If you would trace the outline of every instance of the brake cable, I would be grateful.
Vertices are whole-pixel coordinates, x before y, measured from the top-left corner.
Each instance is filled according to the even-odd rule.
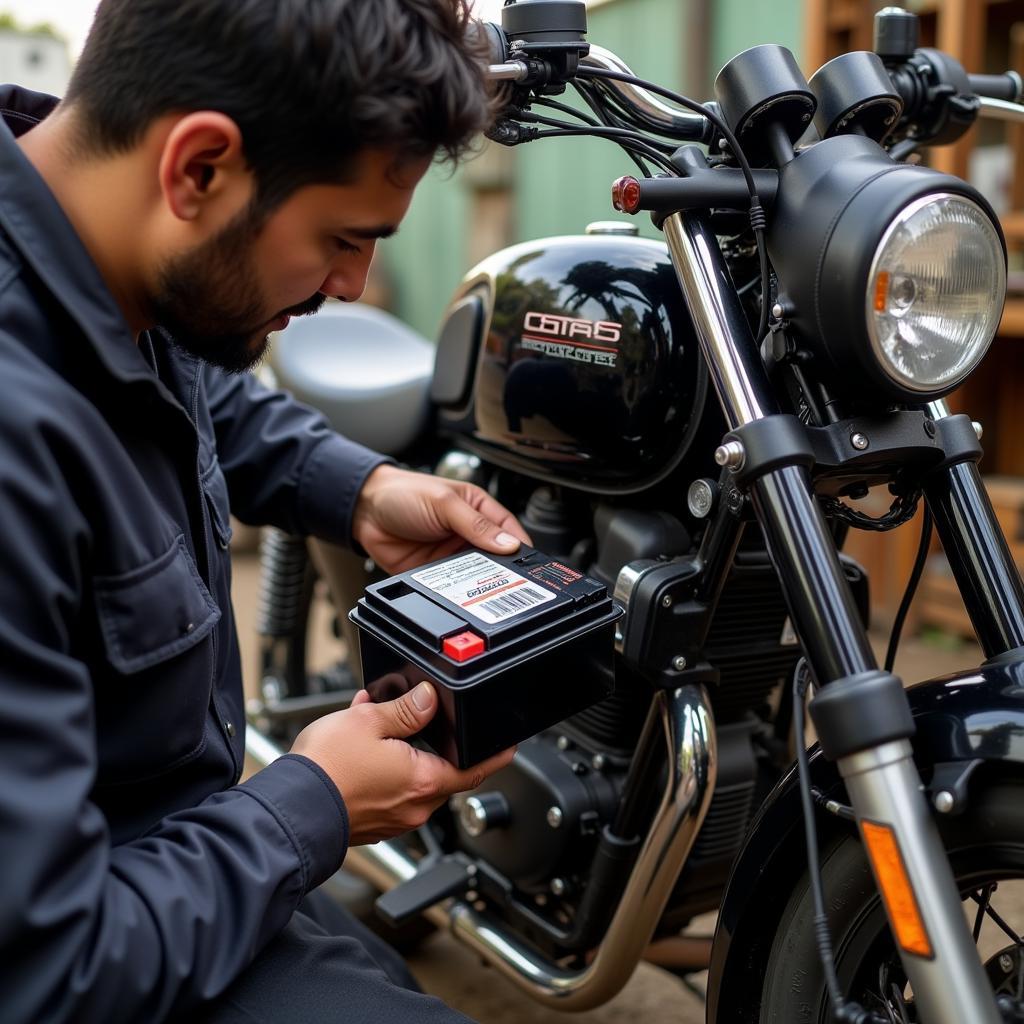
[[[857,1003],[845,1001],[838,980],[828,919],[825,909],[824,891],[821,874],[819,850],[805,738],[804,721],[807,688],[810,682],[810,674],[806,659],[801,657],[796,666],[793,677],[793,721],[801,801],[804,819],[809,881],[814,907],[814,931],[833,1016],[840,1024],[890,1024],[886,1020],[866,1010]]]

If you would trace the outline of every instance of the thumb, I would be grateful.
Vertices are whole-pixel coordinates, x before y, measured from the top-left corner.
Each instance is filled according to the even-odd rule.
[[[383,715],[383,731],[390,738],[404,738],[414,735],[429,723],[437,709],[437,698],[433,687],[425,680],[396,700],[376,705]]]

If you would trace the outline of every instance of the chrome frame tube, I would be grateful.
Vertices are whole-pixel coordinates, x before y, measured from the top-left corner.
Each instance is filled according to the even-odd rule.
[[[943,847],[926,802],[920,798],[920,780],[908,740],[885,744],[842,760],[838,764],[859,821],[863,819],[891,826],[899,838],[900,852],[935,956],[931,960],[912,955],[901,956],[918,1010],[918,1018],[928,1024],[1001,1024],[1002,1017],[994,1003],[991,986],[981,966],[977,949],[966,926],[958,891],[947,857],[934,854]]]
[[[440,927],[449,929],[456,937],[540,1003],[565,1011],[584,1011],[608,1002],[626,984],[647,948],[710,805],[717,771],[716,737],[710,703],[704,687],[693,685],[654,696],[651,713],[659,719],[666,746],[669,769],[664,794],[607,931],[591,962],[579,971],[563,968],[521,943],[499,919],[460,900],[449,900],[430,909],[426,916]],[[344,867],[385,892],[416,875],[417,863],[396,840],[350,849]],[[262,739],[250,745],[251,728],[246,737],[247,748],[259,761],[273,745]]]

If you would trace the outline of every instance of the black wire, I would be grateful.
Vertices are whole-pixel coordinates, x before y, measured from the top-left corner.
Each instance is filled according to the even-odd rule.
[[[793,674],[793,722],[801,802],[805,825],[805,836],[808,861],[808,872],[814,908],[814,931],[834,1020],[853,1024],[871,1024],[879,1019],[854,1002],[847,1002],[843,997],[837,976],[830,930],[826,912],[812,794],[804,728],[805,698],[809,675],[806,659],[800,658]]]
[[[632,75],[601,68],[581,67],[576,74],[580,77],[617,80],[627,82],[666,98],[705,117],[722,133],[740,167],[745,179],[750,197],[750,218],[758,248],[762,287],[762,295],[759,322],[755,340],[759,345],[767,333],[770,296],[770,271],[764,230],[766,222],[749,163],[733,133],[718,114],[706,106],[656,84]]]
[[[534,105],[540,105],[557,110],[567,115],[574,116],[587,124],[593,126],[597,126],[601,123],[578,109],[545,96],[544,98],[535,99],[531,101]]]
[[[814,924],[819,952],[833,1013],[838,1019],[844,1002],[836,973],[831,940],[825,908],[824,893],[820,870],[820,856],[815,823],[804,729],[805,699],[808,677],[806,658],[801,658],[796,667],[793,678],[793,721],[801,801],[805,824],[805,837],[808,862],[808,871],[815,915]]]
[[[554,127],[578,131],[591,134],[612,135],[630,138],[666,158],[668,153],[659,151],[659,144],[632,128],[612,125],[580,125],[560,120],[524,110],[516,114],[516,119],[522,122],[543,124]]]
[[[607,139],[616,143],[625,149],[643,153],[646,157],[666,170],[675,173],[675,169],[668,159],[639,140],[632,138],[618,138],[613,134],[608,134],[618,130],[609,128],[599,130],[588,128],[574,128],[560,130],[538,131],[534,139],[573,136],[577,137],[584,136]]]
[[[918,552],[899,609],[893,623],[885,659],[885,672],[892,672],[903,627],[927,560],[933,528],[933,519],[929,508],[925,504]]]
[[[583,100],[600,120],[601,123],[619,126],[619,122],[615,119],[614,115],[603,101],[597,90],[589,85],[573,80],[572,85]],[[626,148],[625,152],[639,169],[644,177],[652,177],[650,170],[640,157],[633,151]]]

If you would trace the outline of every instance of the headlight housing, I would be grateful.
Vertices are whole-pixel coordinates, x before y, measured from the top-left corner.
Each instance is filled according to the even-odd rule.
[[[1006,272],[1001,239],[988,215],[978,204],[963,196],[942,193],[924,196],[905,207],[888,228],[876,250],[868,276],[866,318],[869,341],[882,369],[898,386],[929,394],[959,384],[982,359],[998,328],[1006,286]]]
[[[1006,288],[1005,246],[997,218],[984,198],[966,182],[928,168],[895,163],[879,145],[861,136],[835,136],[808,148],[783,167],[769,231],[769,254],[777,273],[788,332],[799,353],[814,360],[813,374],[848,411],[882,406],[894,400],[917,406],[941,397],[959,385],[981,361],[998,329]]]

